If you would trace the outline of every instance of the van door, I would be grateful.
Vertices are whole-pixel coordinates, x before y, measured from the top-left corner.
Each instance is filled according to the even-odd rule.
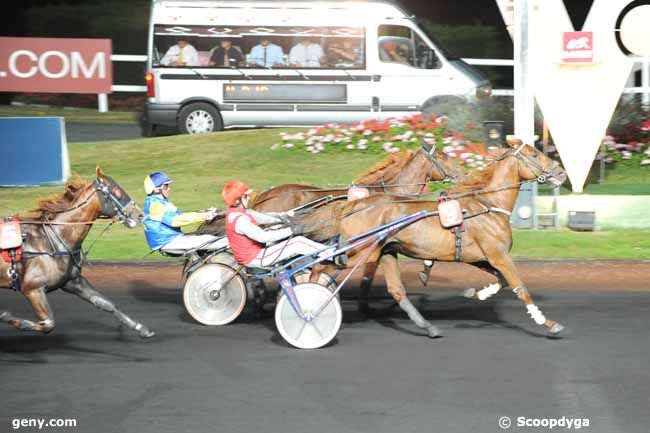
[[[381,111],[380,118],[399,117],[411,113],[420,111],[423,103],[432,96],[447,94],[453,90],[453,69],[448,66],[440,54],[429,45],[418,32],[408,26],[391,24],[383,24],[378,26],[376,56],[374,60],[379,80],[375,82],[375,94]]]

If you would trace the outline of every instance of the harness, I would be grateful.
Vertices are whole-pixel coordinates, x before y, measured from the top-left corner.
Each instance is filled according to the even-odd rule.
[[[79,249],[71,249],[57,232],[52,229],[51,225],[83,225],[94,224],[96,220],[91,221],[65,222],[49,221],[46,216],[44,220],[21,220],[16,216],[4,218],[4,223],[0,223],[0,248],[3,260],[11,265],[7,273],[11,281],[11,288],[17,291],[21,290],[19,267],[23,260],[34,256],[65,257],[71,257],[74,267],[80,270],[83,263],[96,243],[115,223],[114,219],[109,222],[107,226],[91,244],[87,250]],[[50,213],[61,214],[85,207],[94,195],[98,194],[101,210],[101,216],[109,218],[116,216],[125,225],[138,224],[130,219],[126,213],[126,209],[133,204],[133,200],[120,188],[123,196],[120,200],[111,192],[114,187],[120,187],[110,177],[105,176],[109,183],[105,185],[98,179],[93,180],[94,190],[82,202],[70,208]],[[38,225],[42,227],[44,235],[48,242],[51,249],[50,251],[31,251],[23,249],[23,240],[25,236],[21,231],[20,224]],[[62,246],[63,252],[57,245]]]
[[[10,268],[6,271],[11,283],[11,288],[16,291],[20,291],[20,281],[18,276],[17,265],[21,261],[23,249],[22,245],[23,241],[19,221],[17,216],[5,218],[0,224],[0,248],[3,261],[10,264]]]

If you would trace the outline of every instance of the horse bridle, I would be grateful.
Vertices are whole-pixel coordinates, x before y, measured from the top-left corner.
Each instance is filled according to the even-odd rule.
[[[436,148],[437,147],[433,146],[428,151],[424,148],[422,148],[427,158],[444,177],[442,181],[450,181],[452,182],[456,180],[456,176],[451,174],[444,166],[435,156]]]
[[[98,178],[94,179],[95,192],[98,193],[98,197],[100,201],[101,211],[101,215],[110,218],[117,216],[120,222],[126,226],[133,229],[138,223],[127,215],[126,209],[135,204],[134,202],[128,194],[111,178],[107,176],[105,177],[108,181],[108,185],[106,185]],[[123,196],[119,198],[115,196],[112,191],[115,188],[119,188]]]
[[[513,151],[512,148],[500,156],[494,159],[497,161],[500,161],[508,157],[514,157],[525,163],[530,167],[537,171],[537,177],[536,181],[542,184],[546,183],[549,179],[554,178],[552,170],[548,169],[545,170],[539,163],[529,156],[522,153],[521,151],[527,144],[523,143]]]

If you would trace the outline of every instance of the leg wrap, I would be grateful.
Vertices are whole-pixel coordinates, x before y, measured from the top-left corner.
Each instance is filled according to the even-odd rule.
[[[428,328],[433,325],[424,319],[416,308],[412,304],[408,298],[404,298],[399,302],[399,306],[404,310],[412,321],[420,328]]]
[[[37,325],[33,322],[29,320],[22,319],[18,319],[18,329],[25,331],[28,331],[35,330],[36,326]]]
[[[90,298],[90,302],[96,307],[104,311],[110,312],[114,312],[116,309],[114,304],[108,300],[102,297],[98,296],[93,296]]]
[[[118,310],[114,310],[114,314],[118,320],[130,329],[137,330],[139,330],[138,325],[143,326],[129,317],[125,314]]]
[[[52,331],[55,326],[55,321],[50,318],[46,318],[48,319],[43,320],[37,323],[43,328],[43,332],[48,332]]]
[[[494,294],[498,293],[501,288],[500,284],[496,283],[495,283],[484,287],[484,288],[477,292],[477,298],[482,301],[487,299],[494,295]]]
[[[525,306],[527,307],[528,312],[535,323],[539,325],[543,325],[546,321],[546,319],[544,315],[540,310],[535,304],[529,304]]]

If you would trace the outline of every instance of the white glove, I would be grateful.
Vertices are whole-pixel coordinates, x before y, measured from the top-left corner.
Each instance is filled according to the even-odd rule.
[[[204,218],[206,221],[210,221],[214,219],[219,213],[219,211],[215,208],[209,208],[204,214]]]

